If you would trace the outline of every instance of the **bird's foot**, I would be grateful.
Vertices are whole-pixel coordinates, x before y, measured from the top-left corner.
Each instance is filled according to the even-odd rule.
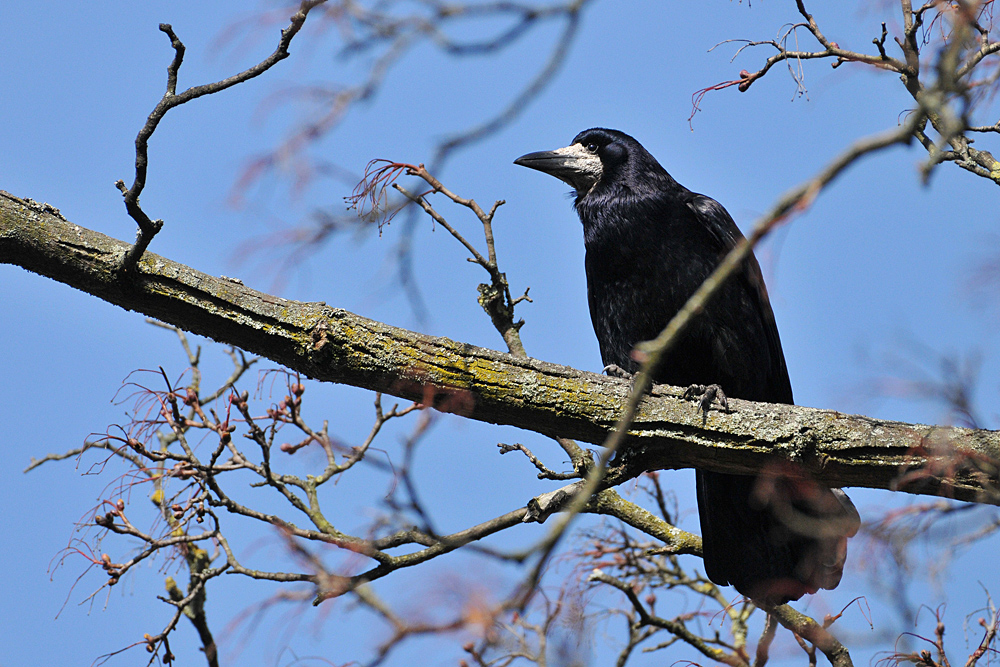
[[[727,414],[729,411],[728,400],[720,385],[714,384],[710,385],[690,385],[685,391],[682,398],[686,400],[692,398],[700,396],[698,407],[702,413],[703,419],[703,425],[707,420],[707,415],[713,403],[717,400],[720,405]]]
[[[632,379],[635,375],[629,372],[615,364],[609,364],[602,369],[602,373],[607,375],[610,377],[615,377],[625,379]]]

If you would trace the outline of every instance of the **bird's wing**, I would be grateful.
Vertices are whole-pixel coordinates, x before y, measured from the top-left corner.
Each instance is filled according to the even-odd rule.
[[[737,396],[746,399],[789,404],[793,403],[793,396],[776,324],[761,269],[752,252],[746,261],[746,269],[730,279],[740,282],[755,313],[760,318],[761,330],[766,338],[767,354],[770,358],[767,386],[763,394],[758,396]],[[692,193],[686,204],[719,247],[719,261],[743,239],[743,235],[725,208],[715,200],[703,195]]]
[[[719,252],[727,252],[733,248],[743,236],[730,215],[720,203],[709,197],[699,194],[691,193],[686,205],[692,210],[700,222],[712,236],[718,245]]]

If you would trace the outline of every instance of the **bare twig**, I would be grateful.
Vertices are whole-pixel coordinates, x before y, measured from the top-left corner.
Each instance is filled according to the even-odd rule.
[[[127,212],[139,226],[136,241],[122,259],[119,270],[122,275],[131,274],[152,239],[162,227],[163,220],[151,220],[139,205],[139,198],[146,184],[148,160],[148,142],[161,120],[170,109],[205,95],[214,94],[262,74],[289,55],[288,47],[303,25],[310,10],[327,0],[302,0],[298,10],[291,18],[290,24],[282,31],[278,46],[272,54],[256,65],[235,75],[216,82],[192,87],[181,93],[176,93],[178,74],[186,49],[169,24],[160,24],[159,29],[168,36],[175,53],[174,59],[168,67],[167,89],[136,137],[135,177],[132,186],[127,188],[122,180],[117,181],[116,186],[122,192]]]
[[[1000,185],[1000,164],[989,151],[972,148],[967,132],[993,132],[995,126],[970,127],[969,118],[977,104],[989,96],[982,91],[995,91],[1000,74],[995,67],[979,80],[973,80],[973,74],[1000,52],[1000,40],[991,40],[989,29],[979,23],[980,14],[993,2],[945,3],[930,1],[915,9],[909,0],[900,0],[904,31],[893,39],[902,52],[902,58],[890,57],[885,48],[888,32],[886,23],[882,21],[880,35],[871,40],[878,54],[868,54],[842,48],[824,34],[815,18],[807,11],[803,0],[796,0],[797,11],[806,21],[792,25],[776,40],[753,41],[731,40],[745,42],[736,55],[748,47],[771,46],[775,51],[756,72],[741,71],[740,78],[704,88],[692,96],[692,118],[706,93],[734,86],[744,92],[778,63],[787,63],[800,93],[804,91],[801,63],[808,60],[831,60],[834,68],[846,63],[858,63],[896,74],[923,115],[923,122],[913,129],[913,134],[928,151],[928,159],[920,170],[925,181],[938,164],[949,162]],[[942,30],[942,40],[934,59],[934,67],[920,66],[928,40],[920,38],[929,12],[934,14],[933,21],[949,21],[948,31]],[[806,29],[822,48],[810,51],[790,48],[786,41],[799,28]],[[938,134],[937,140],[927,135],[924,127],[927,123]]]

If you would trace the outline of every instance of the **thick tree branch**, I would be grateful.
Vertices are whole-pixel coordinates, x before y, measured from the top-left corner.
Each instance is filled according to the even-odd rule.
[[[531,359],[526,359],[389,326],[323,304],[290,301],[252,290],[237,281],[212,277],[150,253],[141,259],[136,280],[125,284],[116,277],[117,261],[129,245],[67,222],[50,206],[0,193],[0,262],[18,265],[118,305],[264,356],[316,379],[348,384],[434,405],[438,409],[486,422],[514,425],[544,434],[601,444],[620,416],[630,389],[627,382]],[[732,414],[713,413],[704,426],[695,406],[679,399],[680,389],[659,385],[640,406],[630,433],[629,451],[613,465],[605,484],[615,484],[650,469],[696,467],[725,472],[754,473],[778,459],[794,461],[829,485],[885,488],[999,505],[997,462],[1000,458],[1000,432],[906,424],[801,407],[732,401]]]

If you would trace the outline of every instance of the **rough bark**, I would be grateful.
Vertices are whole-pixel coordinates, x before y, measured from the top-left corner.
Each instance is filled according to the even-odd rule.
[[[0,192],[0,262],[18,265],[120,306],[268,358],[318,380],[342,383],[421,401],[470,418],[600,444],[620,414],[630,388],[628,382],[533,359],[527,359],[386,325],[327,305],[286,300],[248,288],[238,281],[213,277],[147,252],[140,262],[138,276],[123,280],[115,270],[130,245],[68,222],[53,207]],[[680,400],[681,389],[658,385],[641,406],[630,434],[630,446],[608,478],[613,484],[650,469],[695,467],[725,472],[757,472],[777,460],[793,461],[829,485],[883,488],[999,504],[996,461],[1000,461],[1000,432],[900,423],[797,406],[730,401],[732,413],[711,412],[705,424],[693,404]]]

